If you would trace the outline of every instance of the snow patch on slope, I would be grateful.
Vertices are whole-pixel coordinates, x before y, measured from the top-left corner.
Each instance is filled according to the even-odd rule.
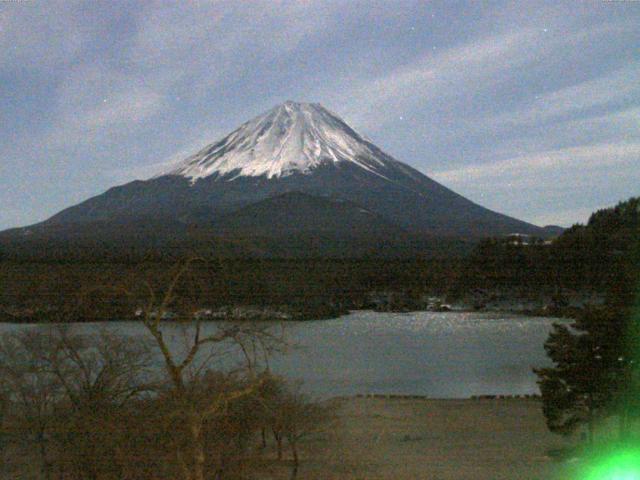
[[[322,164],[345,162],[351,162],[368,171],[385,178],[379,170],[385,163],[380,151],[352,129],[341,119],[318,104],[299,103],[288,101],[247,122],[223,139],[206,147],[163,175],[177,175],[190,178],[192,182],[216,174],[230,181],[241,176],[276,178],[298,172],[305,174]]]

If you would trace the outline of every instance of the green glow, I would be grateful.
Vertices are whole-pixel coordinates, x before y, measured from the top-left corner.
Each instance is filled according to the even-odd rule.
[[[594,463],[586,468],[582,474],[574,480],[640,480],[640,449],[627,449],[620,451],[615,451],[608,455],[594,459]]]

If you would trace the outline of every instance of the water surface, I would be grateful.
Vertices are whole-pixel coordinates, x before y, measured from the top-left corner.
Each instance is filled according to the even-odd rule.
[[[501,314],[448,312],[383,313],[359,311],[331,320],[284,323],[287,339],[297,345],[287,355],[271,359],[271,368],[275,372],[304,382],[304,389],[318,397],[375,393],[418,394],[436,398],[461,398],[482,394],[529,394],[538,392],[533,367],[549,365],[543,346],[551,326],[558,319]],[[97,331],[102,328],[127,334],[145,334],[143,324],[132,322],[114,322],[99,324],[82,324],[78,328],[83,331]],[[177,329],[166,337],[177,347],[182,343],[182,332]],[[38,326],[0,324],[0,332],[23,328],[43,328]]]

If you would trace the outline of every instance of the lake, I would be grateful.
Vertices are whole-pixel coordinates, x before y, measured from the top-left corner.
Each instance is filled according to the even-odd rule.
[[[415,394],[438,398],[465,398],[473,395],[492,394],[526,394],[539,393],[531,368],[549,365],[543,346],[553,322],[559,319],[488,313],[446,312],[383,313],[367,311],[357,311],[333,320],[284,323],[287,339],[297,345],[289,354],[270,360],[273,372],[304,381],[304,390],[317,397],[363,394]],[[100,324],[82,324],[77,327],[83,331],[96,331],[100,328],[131,334],[144,333],[143,324],[132,322],[113,322]],[[0,324],[0,332],[39,326]],[[177,344],[182,336],[175,332],[167,337]]]

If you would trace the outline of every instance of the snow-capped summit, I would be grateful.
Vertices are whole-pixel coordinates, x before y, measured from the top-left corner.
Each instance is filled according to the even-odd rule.
[[[317,103],[301,103],[288,101],[245,123],[221,140],[209,145],[162,175],[176,175],[190,178],[192,182],[217,174],[218,178],[232,180],[240,176],[276,178],[289,175],[294,172],[307,173],[322,164],[329,163],[350,162],[372,173],[384,176],[378,169],[385,164],[387,156],[355,131],[336,115]]]

